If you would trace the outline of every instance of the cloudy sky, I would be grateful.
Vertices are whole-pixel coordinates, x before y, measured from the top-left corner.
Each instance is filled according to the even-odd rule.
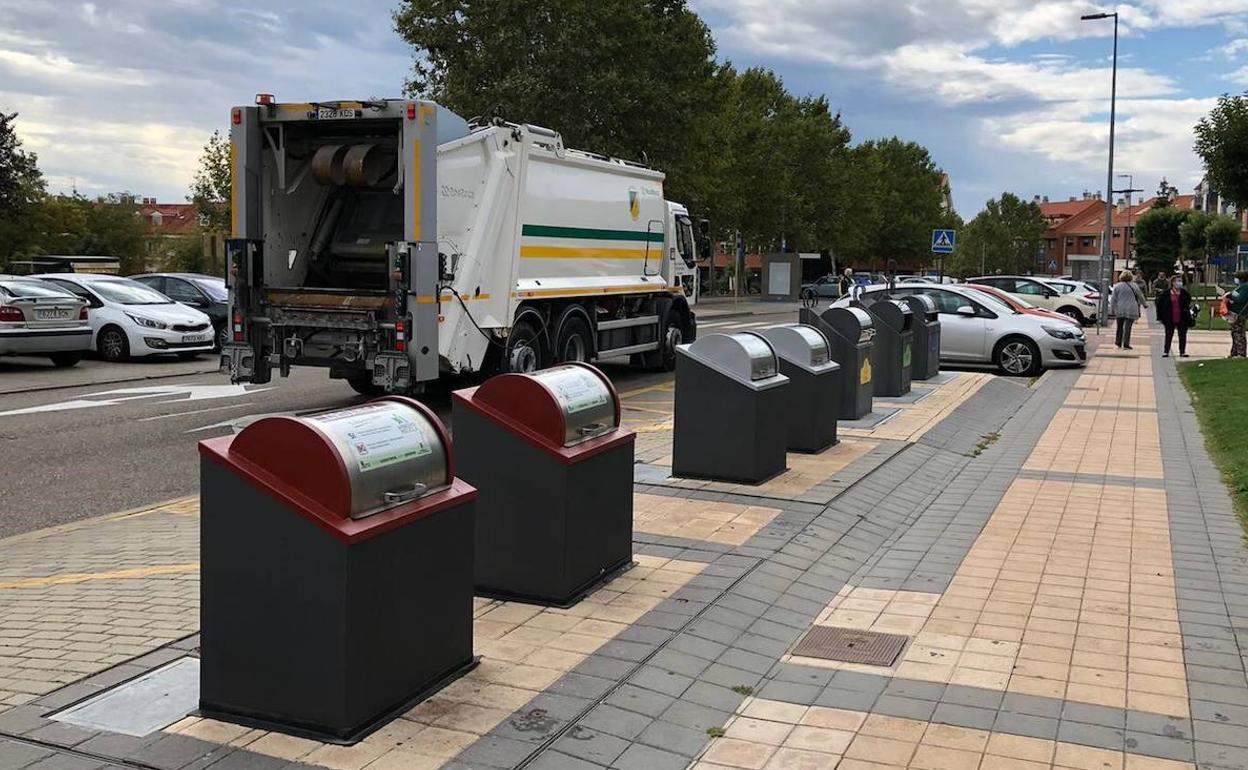
[[[1111,22],[1079,22],[1081,13],[1114,8],[1082,0],[691,0],[714,30],[721,56],[742,67],[760,65],[775,69],[796,93],[825,93],[859,140],[894,135],[926,144],[952,179],[956,207],[967,218],[1003,190],[1055,198],[1104,189]],[[289,101],[398,95],[412,54],[391,30],[389,12],[397,0],[105,0],[1,0],[0,5],[0,110],[20,112],[18,131],[27,147],[37,152],[51,189],[98,193],[123,190],[172,202],[183,200],[200,148],[213,129],[225,127],[230,105],[248,103],[259,90]],[[1248,90],[1248,0],[1133,0],[1116,5],[1121,17],[1117,170],[1135,173],[1135,186],[1153,191],[1163,175],[1186,192],[1200,177],[1190,129],[1221,93]]]

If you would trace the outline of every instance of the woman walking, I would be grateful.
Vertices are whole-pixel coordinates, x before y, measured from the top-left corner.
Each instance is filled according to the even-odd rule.
[[[1141,312],[1146,303],[1145,297],[1134,280],[1134,276],[1131,271],[1122,271],[1110,294],[1110,314],[1116,317],[1116,347],[1131,351],[1131,333],[1134,322],[1140,318]]]
[[[1174,336],[1177,330],[1179,341],[1179,357],[1186,357],[1187,330],[1194,323],[1191,311],[1192,301],[1191,295],[1183,285],[1183,279],[1179,276],[1175,276],[1170,279],[1168,290],[1155,296],[1155,305],[1158,321],[1162,324],[1165,330],[1163,357],[1169,357]]]
[[[1236,287],[1225,295],[1228,311],[1227,320],[1231,331],[1232,345],[1230,356],[1243,358],[1248,356],[1248,345],[1245,334],[1245,322],[1248,315],[1248,271],[1239,271],[1235,277]]]

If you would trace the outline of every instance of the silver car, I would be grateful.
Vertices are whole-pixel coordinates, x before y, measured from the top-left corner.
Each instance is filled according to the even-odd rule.
[[[1074,324],[1049,320],[1036,316],[1016,312],[990,295],[966,287],[917,283],[897,285],[891,296],[900,298],[910,294],[924,294],[933,298],[938,308],[941,325],[941,361],[958,364],[992,364],[1007,374],[1032,376],[1047,368],[1084,365],[1086,361],[1086,342],[1083,330]],[[888,297],[887,286],[865,288],[861,301],[866,305]],[[847,306],[849,299],[835,301],[834,306]]]
[[[57,287],[37,281],[10,276],[0,276],[0,355],[48,356],[57,367],[73,367],[90,347],[92,338],[88,317],[87,302]]]

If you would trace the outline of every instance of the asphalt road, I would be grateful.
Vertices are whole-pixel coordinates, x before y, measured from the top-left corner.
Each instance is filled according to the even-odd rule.
[[[295,369],[287,379],[276,377],[267,385],[231,385],[224,375],[201,373],[213,365],[209,356],[197,361],[169,365],[187,370],[183,375],[166,366],[153,380],[150,369],[128,369],[132,380],[67,386],[62,370],[46,370],[48,388],[0,394],[0,538],[11,535],[194,494],[198,488],[197,441],[230,433],[264,415],[322,410],[364,401],[343,381],[330,380],[323,369]],[[607,364],[603,366],[622,391],[663,381],[672,375]],[[449,424],[450,400],[447,391],[423,399]],[[21,362],[6,362],[10,371],[20,371]],[[86,369],[76,376],[92,379],[94,375]],[[0,375],[0,391],[7,384]]]

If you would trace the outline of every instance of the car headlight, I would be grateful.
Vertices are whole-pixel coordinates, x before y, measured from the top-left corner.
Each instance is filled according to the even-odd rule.
[[[144,317],[128,313],[125,314],[137,324],[143,327],[162,330],[168,328],[168,324]]]
[[[1051,336],[1060,339],[1071,340],[1076,339],[1076,334],[1074,330],[1064,328],[1055,326],[1047,326],[1047,325],[1042,328]]]

